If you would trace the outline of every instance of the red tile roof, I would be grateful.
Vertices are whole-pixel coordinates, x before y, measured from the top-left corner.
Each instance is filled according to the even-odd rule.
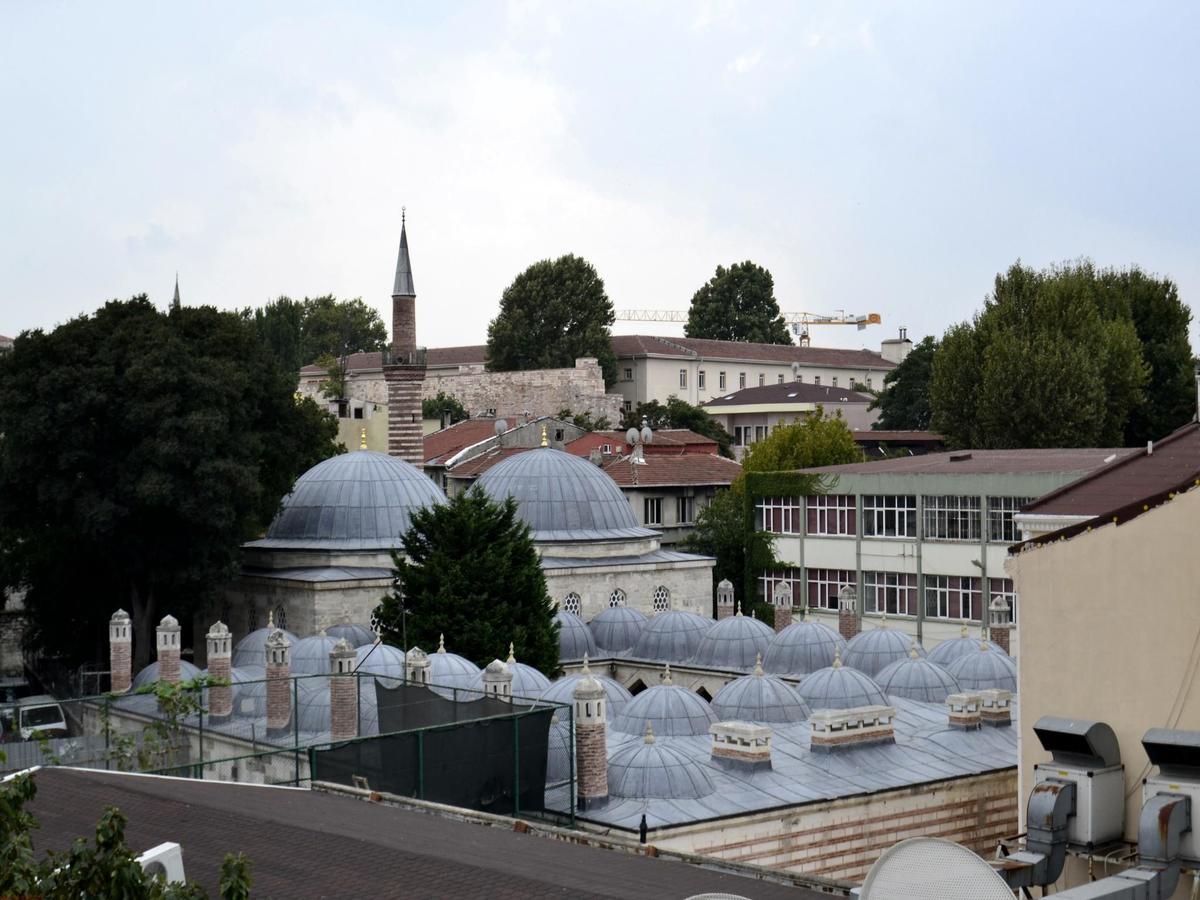
[[[868,462],[812,468],[802,471],[824,474],[973,474],[1087,473],[1137,451],[1127,448],[1056,448],[1045,449],[981,450],[975,449],[899,457]]]
[[[467,419],[425,436],[423,442],[426,465],[439,465],[463,449],[494,436],[497,419],[488,417]],[[514,427],[515,419],[504,419],[508,428]]]
[[[616,357],[661,356],[687,358],[698,356],[708,359],[740,360],[757,362],[786,363],[798,362],[807,365],[843,368],[890,370],[896,365],[886,360],[877,351],[834,348],[819,348],[744,342],[633,335],[614,335],[611,340]]]
[[[754,404],[770,404],[774,405],[824,403],[870,403],[874,397],[845,388],[806,383],[788,382],[788,383],[751,387],[714,398],[701,405],[718,413],[721,407]]]
[[[676,455],[661,455],[647,456],[645,464],[634,464],[629,456],[618,458],[604,464],[603,469],[622,487],[643,486],[727,486],[743,472],[741,465],[731,460],[715,455],[687,453]]]

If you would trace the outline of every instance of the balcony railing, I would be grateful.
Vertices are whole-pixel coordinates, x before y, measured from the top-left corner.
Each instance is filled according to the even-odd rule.
[[[427,367],[427,348],[419,347],[413,350],[397,351],[389,347],[382,352],[382,362],[383,366],[396,365]]]

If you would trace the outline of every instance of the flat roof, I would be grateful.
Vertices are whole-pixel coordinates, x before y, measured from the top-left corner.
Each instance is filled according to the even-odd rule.
[[[1049,448],[1043,449],[981,450],[971,449],[892,458],[869,462],[811,468],[802,471],[815,474],[850,475],[908,474],[915,475],[989,475],[993,474],[1084,473],[1091,472],[1137,452],[1134,448]]]

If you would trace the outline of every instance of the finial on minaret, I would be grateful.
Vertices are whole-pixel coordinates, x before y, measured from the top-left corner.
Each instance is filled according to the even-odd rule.
[[[406,206],[402,206],[402,231],[405,227],[406,223]]]
[[[365,426],[361,428],[360,435],[360,449],[365,451],[368,447],[367,438],[367,429]]]
[[[548,447],[549,445],[547,426],[543,422],[541,429],[541,447]]]
[[[514,649],[514,643],[510,641],[508,656],[506,662],[508,663],[512,663],[516,662],[515,658]]]

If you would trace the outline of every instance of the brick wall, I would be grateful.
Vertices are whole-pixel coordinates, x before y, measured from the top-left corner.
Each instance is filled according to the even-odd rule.
[[[424,464],[423,441],[423,420],[421,410],[421,386],[425,369],[414,366],[390,366],[384,371],[388,387],[388,453],[418,466]]]
[[[331,740],[345,740],[357,737],[358,678],[353,675],[331,675],[330,680]]]
[[[580,797],[587,798],[605,797],[608,793],[606,739],[606,726],[602,724],[576,724],[576,745],[578,792]]]
[[[399,353],[410,352],[416,348],[416,330],[415,297],[393,297],[392,321],[393,325],[391,347]]]
[[[267,664],[265,673],[267,681],[266,690],[267,724],[268,731],[279,731],[288,727],[291,721],[292,681],[290,677],[290,665],[273,665]]]
[[[209,688],[208,705],[209,714],[215,718],[223,718],[232,714],[232,684],[227,685],[215,685]],[[231,677],[231,657],[226,655],[214,655],[208,659],[208,673],[211,678],[229,681]]]

